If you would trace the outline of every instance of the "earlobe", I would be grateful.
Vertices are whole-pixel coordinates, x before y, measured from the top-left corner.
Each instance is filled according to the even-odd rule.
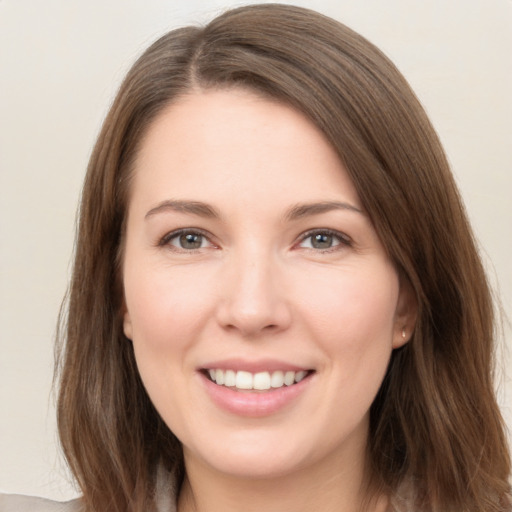
[[[406,325],[400,329],[402,330],[398,329],[398,333],[396,332],[394,333],[393,342],[393,349],[399,348],[404,345],[410,340],[412,333],[412,329],[409,331]]]
[[[418,307],[415,293],[408,279],[404,277],[401,277],[400,282],[400,288],[396,311],[393,338],[393,349],[399,348],[407,343],[411,338],[415,327]]]
[[[123,331],[125,336],[130,340],[132,340],[133,336],[133,331],[131,319],[130,315],[125,305],[123,308]]]

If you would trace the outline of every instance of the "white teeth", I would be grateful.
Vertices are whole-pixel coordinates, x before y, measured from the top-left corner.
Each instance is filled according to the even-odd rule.
[[[238,371],[236,374],[236,378],[235,385],[238,389],[253,389],[253,377],[250,372],[242,371]],[[217,374],[221,370],[217,370]],[[217,384],[220,382],[217,380]],[[222,382],[219,384],[224,384]]]
[[[295,382],[297,383],[304,379],[307,374],[307,372],[305,371],[300,371],[295,374]]]
[[[232,370],[228,370],[225,372],[224,381],[224,385],[230,387],[234,387],[236,384],[236,373]]]
[[[255,374],[253,380],[253,388],[259,390],[265,390],[270,389],[271,385],[271,380],[269,372],[262,372]]]
[[[290,386],[301,381],[307,376],[308,372],[303,370],[299,371],[288,371],[260,372],[253,374],[246,371],[240,371],[216,369],[209,369],[208,373],[212,381],[219,385],[223,385],[229,387],[235,387],[242,390],[267,390],[271,388],[279,388],[285,385]]]
[[[284,376],[284,383],[288,386],[289,386],[293,384],[295,380],[295,372],[291,371],[287,371]]]
[[[272,373],[271,382],[271,387],[274,388],[278,388],[283,386],[284,384],[284,373],[281,371],[277,371]]]
[[[223,385],[224,383],[224,372],[221,370],[217,369],[216,371],[216,375],[215,379],[216,381],[219,385]]]

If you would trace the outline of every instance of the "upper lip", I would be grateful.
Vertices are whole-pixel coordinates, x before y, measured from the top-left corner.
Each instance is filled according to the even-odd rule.
[[[212,361],[205,364],[200,367],[201,370],[219,369],[223,370],[246,371],[251,373],[255,373],[267,371],[269,372],[280,371],[307,371],[313,368],[298,365],[274,359],[245,360],[234,358],[232,359],[225,359],[217,361]]]

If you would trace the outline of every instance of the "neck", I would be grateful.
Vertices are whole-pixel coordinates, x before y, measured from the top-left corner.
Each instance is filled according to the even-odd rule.
[[[282,512],[286,511],[301,512],[309,512],[319,510],[323,512],[360,512],[366,503],[363,490],[364,474],[364,457],[357,462],[352,459],[349,464],[336,463],[329,465],[326,461],[307,468],[298,470],[290,474],[261,478],[228,475],[218,472],[196,460],[186,458],[186,475],[178,500],[178,512],[238,512],[243,504],[244,512]],[[384,512],[388,505],[388,500],[381,496],[371,502],[364,512]]]

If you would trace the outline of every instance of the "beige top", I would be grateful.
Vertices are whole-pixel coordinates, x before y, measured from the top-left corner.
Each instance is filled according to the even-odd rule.
[[[0,512],[83,512],[81,500],[77,499],[65,502],[54,501],[42,498],[27,496],[7,494],[0,494]],[[160,470],[157,477],[156,496],[157,512],[176,512],[176,493],[173,475]]]
[[[80,504],[80,500],[74,500],[66,502],[58,502],[40,498],[16,495],[8,495],[0,494],[0,512],[79,512],[81,509]]]
[[[80,499],[65,502],[60,502],[34,497],[15,495],[10,495],[0,494],[0,512],[82,512]],[[173,498],[171,503],[169,496],[164,500],[159,500],[158,509],[159,512],[176,512],[176,508]],[[398,512],[405,511],[408,509],[394,502],[391,506],[391,510]]]
[[[83,511],[80,499],[73,500],[65,502],[61,502],[35,497],[18,495],[0,494],[0,512],[81,512]],[[160,497],[157,501],[157,508],[158,512],[176,512],[175,500],[173,495],[167,494]]]
[[[0,494],[0,512],[82,512],[81,503],[79,499],[65,502],[61,502],[53,501],[41,498],[17,495],[10,495]],[[176,512],[175,497],[168,494],[158,500],[157,510],[160,512]],[[392,503],[391,510],[398,512],[407,510],[396,503]]]
[[[80,499],[64,502],[53,501],[41,498],[25,496],[0,494],[0,512],[82,512]],[[176,512],[175,497],[173,492],[168,492],[164,494],[159,494],[159,498],[157,501],[157,510],[160,512]],[[397,512],[406,511],[404,503],[395,502],[391,504],[390,509]]]
[[[0,494],[0,512],[83,512],[81,501],[80,499],[64,502],[59,502],[35,497],[16,495]],[[156,499],[156,507],[158,512],[176,512],[177,482],[174,474],[165,471],[161,466],[157,474]],[[402,485],[400,491],[391,501],[389,509],[394,512],[408,512],[411,508],[406,504],[412,502],[412,495],[406,486]]]

